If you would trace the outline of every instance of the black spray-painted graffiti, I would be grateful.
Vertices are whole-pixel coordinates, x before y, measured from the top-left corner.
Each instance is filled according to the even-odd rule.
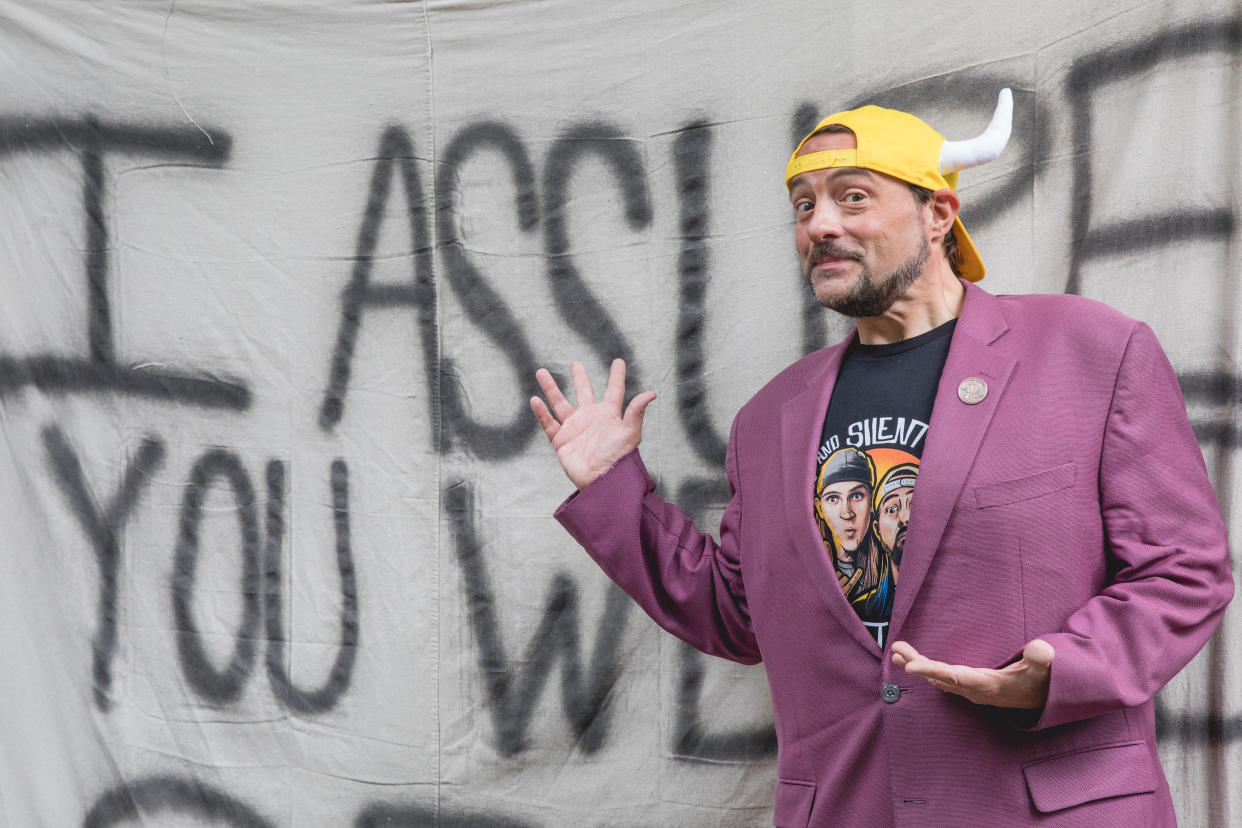
[[[99,568],[100,590],[98,609],[98,626],[93,643],[93,691],[96,704],[102,709],[110,708],[111,665],[117,644],[118,571],[120,562],[120,535],[122,527],[135,506],[143,487],[162,463],[165,451],[163,443],[155,439],[145,439],[124,474],[119,486],[102,511],[86,480],[77,454],[58,427],[48,425],[43,432],[43,440],[55,481],[65,495],[86,536],[92,544]]]
[[[285,644],[288,640],[284,630],[283,589],[283,544],[286,506],[285,465],[275,459],[268,463],[266,475],[268,492],[267,541],[263,565],[264,603],[266,611],[267,670],[273,693],[287,708],[300,713],[315,713],[331,709],[349,688],[358,648],[360,631],[357,581],[350,539],[348,469],[343,460],[337,459],[330,466],[330,480],[337,566],[342,600],[339,621],[339,643],[336,657],[323,683],[314,689],[302,689],[293,683],[285,653]]]
[[[170,816],[197,817],[228,828],[274,828],[278,823],[263,816],[259,810],[217,787],[193,778],[170,775],[159,775],[137,779],[104,792],[87,812],[82,828],[106,828],[131,824],[137,819],[152,825],[157,818]],[[366,805],[359,810],[353,822],[355,828],[517,828],[534,828],[531,822],[469,810],[455,811],[427,806],[380,802]]]
[[[358,234],[353,272],[341,298],[341,319],[329,370],[328,383],[320,409],[319,424],[325,431],[333,428],[342,418],[357,337],[364,308],[411,308],[415,311],[423,350],[432,438],[435,444],[440,445],[440,390],[437,376],[439,355],[435,286],[431,262],[431,245],[425,208],[411,144],[404,130],[395,127],[386,130],[381,139],[378,157],[371,179],[368,199]],[[410,239],[414,258],[414,280],[408,284],[371,285],[371,272],[383,214],[389,197],[394,169],[401,177],[408,210]]]
[[[457,365],[443,354],[437,318],[437,279],[442,276],[471,324],[496,347],[521,388],[533,391],[534,352],[526,332],[466,250],[456,211],[459,170],[478,155],[501,159],[515,186],[514,212],[520,232],[542,237],[547,277],[564,325],[587,341],[601,360],[624,356],[635,388],[644,373],[625,334],[573,261],[568,187],[584,159],[603,161],[622,200],[622,219],[632,231],[652,227],[653,211],[644,157],[618,126],[595,122],[570,125],[555,139],[538,168],[518,133],[508,124],[488,120],[464,127],[442,150],[429,200],[409,133],[399,125],[382,130],[327,366],[317,417],[320,428],[330,434],[344,422],[359,333],[368,313],[409,311],[418,326],[430,443],[439,452],[461,451],[487,461],[513,457],[527,449],[537,429],[520,398],[502,423],[483,422],[470,410]],[[180,664],[189,685],[205,702],[235,704],[251,676],[262,645],[271,691],[285,708],[309,715],[332,709],[348,691],[362,634],[358,580],[350,545],[349,470],[341,458],[328,469],[341,599],[338,654],[319,686],[299,688],[290,677],[284,594],[287,464],[275,458],[265,464],[266,510],[262,520],[252,479],[239,455],[222,446],[204,451],[190,470],[173,549],[172,601]],[[228,161],[233,139],[220,129],[153,128],[92,119],[0,119],[0,159],[19,153],[74,153],[82,162],[87,355],[0,354],[0,401],[31,387],[53,394],[109,392],[239,415],[250,409],[248,383],[201,369],[180,372],[128,366],[116,352],[110,304],[106,159],[112,154],[150,156],[218,168]],[[558,572],[548,587],[542,618],[518,658],[505,646],[469,483],[459,481],[443,491],[442,507],[452,526],[481,680],[499,754],[512,757],[528,746],[528,725],[555,662],[560,660],[560,703],[581,750],[596,752],[608,742],[609,695],[622,667],[619,654],[631,604],[610,587],[591,644],[583,646],[577,583]],[[1065,290],[1081,291],[1083,264],[1122,252],[1233,238],[1238,220],[1229,207],[1162,213],[1098,224],[1092,212],[1093,104],[1116,82],[1204,53],[1242,54],[1242,19],[1196,22],[1082,57],[1069,69],[1064,89],[1072,133],[1071,263]],[[696,117],[675,131],[670,162],[678,199],[677,315],[674,359],[678,421],[701,466],[676,483],[677,500],[696,520],[724,505],[724,428],[709,415],[705,332],[709,323],[713,123]],[[57,425],[48,424],[42,434],[48,467],[95,555],[100,585],[90,673],[97,706],[109,710],[121,599],[118,581],[123,531],[167,455],[164,441],[156,434],[140,441],[117,482],[88,481],[75,447]],[[916,110],[970,106],[972,113],[986,113],[999,86],[1014,86],[1018,121],[1035,127],[1014,134],[1020,166],[1006,182],[963,210],[974,227],[996,222],[1040,174],[1054,112],[1012,78],[966,70],[854,98]],[[192,612],[203,500],[214,485],[229,489],[238,523],[239,585],[243,609],[231,656],[221,669],[207,657]],[[151,777],[103,793],[88,814],[86,825],[107,825],[160,810],[216,818],[235,825],[269,825],[256,811],[214,788],[180,777]],[[774,752],[772,728],[731,729],[703,719],[697,706],[704,673],[702,657],[687,650],[682,657],[672,749],[679,757],[743,761]],[[1212,745],[1213,800],[1225,800],[1223,747],[1242,737],[1242,719],[1224,714],[1224,668],[1218,642],[1209,681],[1213,694],[1207,716],[1157,711],[1161,739]],[[1179,377],[1188,401],[1215,406],[1218,413],[1193,422],[1202,445],[1233,449],[1241,442],[1242,382],[1228,368],[1185,371]],[[371,279],[378,240],[396,180],[404,200],[411,248],[409,281],[377,284]],[[360,813],[355,824],[521,824],[485,815],[437,814],[419,807],[379,803]],[[829,340],[828,318],[808,294],[800,311],[803,350],[814,350]],[[817,121],[817,104],[795,106],[789,130],[794,142]]]
[[[86,324],[90,354],[84,358],[67,358],[44,353],[20,358],[0,354],[0,398],[28,385],[49,392],[113,391],[136,396],[215,408],[243,410],[250,405],[250,392],[244,382],[119,365],[116,358],[109,292],[108,222],[105,208],[107,185],[104,162],[107,153],[171,158],[183,162],[219,166],[228,159],[232,139],[219,129],[212,129],[213,139],[194,128],[151,128],[134,125],[105,124],[93,118],[73,119],[0,118],[0,159],[19,152],[49,153],[67,151],[79,154],[83,169],[83,211],[85,222],[84,274],[88,305]]]
[[[261,531],[254,485],[239,457],[226,449],[213,448],[202,454],[192,467],[180,510],[171,581],[171,599],[180,665],[189,685],[206,701],[222,705],[237,700],[253,672],[261,618],[266,617],[265,635],[267,671],[274,695],[291,710],[308,714],[332,708],[349,687],[359,639],[358,594],[350,544],[347,465],[339,459],[331,463],[330,482],[342,603],[338,654],[322,686],[309,691],[292,683],[285,648],[289,640],[284,627],[283,540],[285,532],[285,464],[277,460],[268,463],[267,543],[260,561]],[[92,544],[100,570],[99,623],[93,643],[93,692],[99,708],[110,709],[111,665],[116,652],[121,528],[139,503],[145,485],[164,460],[164,443],[150,438],[143,441],[115,493],[102,511],[81,466],[78,453],[58,426],[50,425],[43,430],[44,447],[56,481]],[[244,608],[234,639],[234,650],[225,668],[217,669],[204,649],[192,609],[199,549],[198,532],[208,491],[219,479],[232,493],[239,529],[241,568],[238,590]]]
[[[262,816],[254,809],[216,787],[195,779],[175,776],[154,776],[134,780],[103,793],[89,810],[83,822],[83,828],[106,828],[130,823],[138,818],[169,814],[198,817],[237,828],[274,828],[275,824]]]
[[[676,366],[678,412],[692,446],[699,457],[714,468],[724,468],[727,443],[708,416],[704,347],[706,340],[703,332],[707,304],[708,268],[708,235],[711,131],[706,122],[695,122],[680,131],[673,147],[675,177],[681,194],[679,224],[681,244],[678,262],[679,290]]]
[[[1169,30],[1151,39],[1098,52],[1076,60],[1065,79],[1065,90],[1073,132],[1074,164],[1071,210],[1072,260],[1065,292],[1078,293],[1081,289],[1081,267],[1092,260],[1128,252],[1148,250],[1205,240],[1230,238],[1236,221],[1233,211],[1227,208],[1182,209],[1093,226],[1093,162],[1091,151],[1095,120],[1090,109],[1106,85],[1122,82],[1164,64],[1172,64],[1193,56],[1214,53],[1238,54],[1242,49],[1242,20],[1236,19],[1205,21]]]
[[[601,615],[590,664],[583,679],[578,613],[578,591],[575,582],[563,573],[555,576],[546,602],[543,619],[524,651],[520,664],[526,665],[519,675],[507,657],[483,550],[474,527],[473,496],[469,485],[461,481],[446,489],[444,506],[453,524],[457,558],[465,583],[466,596],[483,679],[500,753],[513,756],[525,748],[525,734],[554,659],[561,657],[561,703],[582,751],[593,754],[604,745],[607,722],[606,699],[620,673],[618,650],[631,604],[623,592],[610,584]]]
[[[181,510],[179,533],[174,554],[172,585],[172,602],[177,633],[178,652],[183,671],[191,686],[206,700],[223,705],[237,700],[253,670],[260,618],[259,561],[260,531],[253,486],[241,461],[234,453],[218,448],[205,452],[192,467]],[[243,612],[234,640],[234,651],[224,670],[216,670],[203,646],[193,611],[193,599],[199,548],[198,532],[202,516],[203,501],[216,478],[225,481],[232,493],[240,526],[242,571],[238,591],[242,598]]]

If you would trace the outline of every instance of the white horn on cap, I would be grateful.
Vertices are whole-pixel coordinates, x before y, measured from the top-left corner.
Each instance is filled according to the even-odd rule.
[[[957,141],[945,141],[942,147],[939,160],[940,173],[947,174],[970,168],[992,161],[1000,155],[1011,134],[1013,104],[1011,89],[1005,88],[1000,91],[996,109],[990,123],[983,133],[972,139]]]

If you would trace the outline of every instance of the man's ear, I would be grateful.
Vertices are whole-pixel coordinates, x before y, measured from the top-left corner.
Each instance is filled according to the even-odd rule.
[[[960,200],[955,191],[947,188],[934,191],[927,205],[930,215],[932,233],[935,241],[942,239],[950,232],[960,207]]]

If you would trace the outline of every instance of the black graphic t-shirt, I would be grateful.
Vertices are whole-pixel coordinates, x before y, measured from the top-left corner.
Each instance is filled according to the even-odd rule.
[[[893,344],[865,345],[855,342],[847,351],[832,394],[819,445],[813,504],[815,518],[845,595],[881,649],[885,646],[899,573],[911,503],[936,392],[956,323],[954,319],[924,334]]]

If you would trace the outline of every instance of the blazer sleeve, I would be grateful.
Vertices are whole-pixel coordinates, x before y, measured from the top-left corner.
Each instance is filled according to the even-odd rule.
[[[1054,647],[1048,700],[1034,729],[1085,719],[1101,713],[1146,703],[1202,648],[1217,627],[1234,590],[1226,532],[1198,444],[1189,423],[1176,375],[1150,328],[1138,322],[1132,332],[1119,368],[1101,450],[1099,488],[1112,580],[1101,592],[1069,617],[1062,631],[1042,637]]]
[[[761,658],[747,607],[737,548],[742,508],[735,451],[736,419],[730,437],[726,461],[731,498],[721,522],[719,545],[710,535],[699,531],[681,510],[654,494],[655,485],[636,450],[619,459],[614,466],[582,490],[570,496],[555,512],[555,517],[584,548],[611,579],[626,592],[664,629],[705,653],[748,664],[757,663]]]

